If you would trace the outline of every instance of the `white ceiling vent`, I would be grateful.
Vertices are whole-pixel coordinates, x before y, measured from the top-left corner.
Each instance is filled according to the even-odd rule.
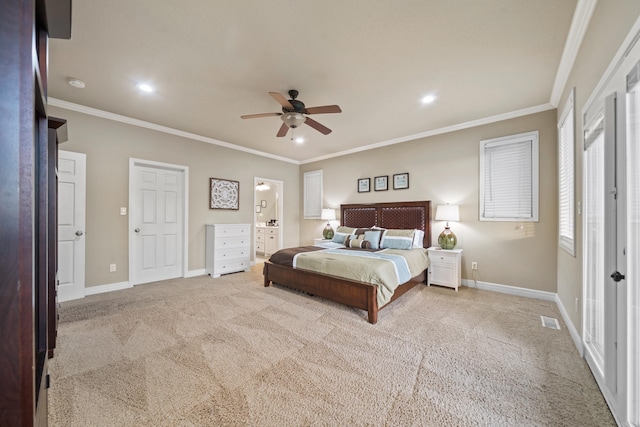
[[[558,320],[555,318],[548,317],[544,316],[540,316],[543,328],[544,327],[559,330],[560,330],[560,326]]]

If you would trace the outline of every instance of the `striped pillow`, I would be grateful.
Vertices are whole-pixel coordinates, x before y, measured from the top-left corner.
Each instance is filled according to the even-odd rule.
[[[349,227],[339,226],[336,230],[332,239],[332,242],[343,244],[345,244],[345,241],[348,236],[354,233],[356,229],[354,228]]]
[[[356,248],[371,249],[371,242],[365,239],[365,234],[359,235],[349,235],[345,241],[345,246],[352,248]]]
[[[383,233],[381,244],[381,248],[398,249],[411,249],[413,245],[415,229],[408,230],[394,229],[388,229]]]

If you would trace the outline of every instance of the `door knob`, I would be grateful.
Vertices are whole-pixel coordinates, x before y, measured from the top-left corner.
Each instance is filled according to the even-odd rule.
[[[140,228],[136,228],[134,231],[137,233],[141,232],[140,231]]]
[[[75,232],[75,235],[78,236],[82,236],[84,234],[83,231],[78,230],[78,231]]]
[[[620,282],[620,281],[625,279],[625,276],[619,272],[618,271],[614,271],[611,275],[610,277],[615,281],[613,282]]]

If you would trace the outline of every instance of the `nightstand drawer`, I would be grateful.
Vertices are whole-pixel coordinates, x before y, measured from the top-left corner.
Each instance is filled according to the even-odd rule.
[[[429,258],[431,262],[436,264],[443,265],[448,265],[455,266],[457,263],[457,255],[455,254],[438,251],[429,251]]]

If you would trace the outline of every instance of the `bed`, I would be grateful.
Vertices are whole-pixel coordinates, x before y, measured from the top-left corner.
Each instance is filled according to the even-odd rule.
[[[369,283],[295,268],[291,266],[277,264],[269,260],[264,263],[264,286],[268,287],[272,283],[305,292],[312,295],[322,297],[348,306],[366,311],[371,324],[377,323],[378,311],[389,304],[420,283],[426,283],[428,279],[427,269],[399,285],[393,292],[390,299],[385,305],[379,306],[378,301],[378,287]],[[374,226],[386,229],[416,229],[424,232],[422,243],[423,248],[429,247],[431,242],[430,223],[430,201],[413,201],[411,202],[399,202],[368,204],[348,204],[342,205],[340,210],[341,226],[356,228],[370,228]]]

